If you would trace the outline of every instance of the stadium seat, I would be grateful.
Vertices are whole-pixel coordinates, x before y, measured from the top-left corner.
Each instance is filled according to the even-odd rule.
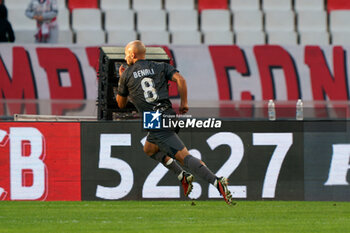
[[[333,32],[332,35],[332,44],[335,45],[350,45],[350,32]]]
[[[304,11],[323,11],[324,9],[324,0],[293,0],[295,1],[294,6],[295,4],[295,9],[297,12]]]
[[[231,16],[229,11],[227,10],[203,10],[201,13],[201,29],[203,32],[210,31],[230,31],[231,25]]]
[[[262,31],[263,29],[263,16],[261,11],[259,10],[250,10],[246,11],[238,11],[234,13],[233,18],[233,29],[235,32],[238,31]]]
[[[91,45],[95,45],[104,44],[105,42],[105,32],[101,30],[81,30],[76,32],[76,43],[81,44]]]
[[[70,16],[69,10],[65,8],[63,8],[59,10],[59,12],[57,16],[57,22],[59,26],[59,30],[70,30],[70,24],[69,20]]]
[[[126,31],[108,31],[107,39],[107,43],[117,45],[124,46],[129,42],[137,39],[137,33],[133,30],[130,30]]]
[[[329,12],[335,10],[350,10],[350,1],[348,0],[327,0],[327,9]]]
[[[195,5],[194,0],[165,0],[165,9],[169,11],[176,10],[193,10],[195,9]]]
[[[300,35],[300,44],[303,45],[328,45],[329,43],[329,37],[328,32],[301,32]]]
[[[148,30],[155,31],[166,30],[166,15],[165,11],[161,10],[145,10],[143,11],[139,11],[137,14],[137,30],[141,32],[144,31],[150,31]]]
[[[74,9],[89,8],[98,8],[98,0],[68,0],[68,7],[70,11],[73,11]]]
[[[126,30],[134,30],[135,24],[135,15],[133,10],[125,9],[124,10],[120,9],[110,9],[105,11],[105,28],[107,31]]]
[[[36,21],[27,17],[25,14],[25,10],[23,9],[16,8],[12,9],[8,9],[8,20],[10,21],[14,31],[19,30],[25,31],[36,30]],[[17,41],[17,36],[16,38],[16,43]]]
[[[170,11],[168,14],[168,25],[169,31],[175,31],[194,30],[198,30],[198,12],[195,10],[178,10],[174,11]]]
[[[324,11],[300,11],[299,13],[298,11],[297,19],[298,31],[326,31],[327,29],[327,13]]]
[[[74,9],[72,13],[72,28],[74,31],[79,30],[99,30],[102,28],[101,25],[101,11],[98,9]]]
[[[124,10],[130,9],[130,1],[128,0],[100,0],[100,7],[102,11],[105,11],[113,9]]]
[[[228,1],[226,0],[198,0],[198,9],[200,13],[202,10],[215,9],[228,9]]]
[[[58,7],[59,11],[59,12],[63,9],[67,9],[66,2],[66,0],[56,0],[57,2]]]
[[[292,8],[292,1],[290,0],[263,0],[262,3],[262,7],[264,11],[279,11],[283,10],[284,11],[291,10]]]
[[[63,44],[69,44],[73,43],[73,34],[71,30],[59,30],[58,39],[58,43]]]
[[[233,32],[229,31],[210,31],[204,33],[204,43],[210,45],[229,45],[233,44],[234,41]]]
[[[273,31],[275,32],[270,32],[267,37],[268,39],[268,44],[273,44],[290,45],[297,45],[298,43],[297,37],[297,33],[293,31]]]
[[[169,39],[169,33],[166,31],[144,31],[140,33],[140,39],[147,45],[168,45],[170,40]]]
[[[18,43],[33,43],[35,42],[35,38],[36,30],[27,30],[23,29],[21,30],[16,30],[14,31],[15,37],[15,42]]]
[[[236,38],[236,44],[239,45],[252,45],[261,44],[265,44],[265,33],[261,31],[240,31],[242,32],[238,32],[235,34]]]
[[[133,0],[133,9],[137,11],[150,10],[161,10],[162,8],[162,1],[160,0]]]
[[[26,9],[28,6],[30,1],[28,0],[7,0],[6,2],[5,0],[5,4],[8,10],[15,9]]]
[[[265,15],[265,29],[267,32],[274,31],[294,31],[295,24],[294,13],[293,11],[267,11]]]
[[[172,44],[177,45],[200,45],[201,43],[201,33],[198,31],[177,31],[172,33]]]
[[[255,11],[260,10],[260,1],[258,0],[231,0],[230,5],[230,9],[235,12],[238,11],[246,11],[250,10]]]
[[[350,10],[338,10],[334,11],[331,11],[330,14],[330,30],[332,33],[338,31],[350,31],[349,23],[350,21]]]

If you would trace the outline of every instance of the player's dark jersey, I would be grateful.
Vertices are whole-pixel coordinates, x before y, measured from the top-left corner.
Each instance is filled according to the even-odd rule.
[[[131,101],[136,107],[140,112],[148,111],[152,111],[156,110],[156,106],[163,105],[167,105],[171,106],[168,94],[168,80],[170,80],[175,72],[178,72],[174,67],[166,63],[160,63],[152,61],[142,60],[138,60],[136,63],[128,67],[124,72],[120,78],[118,86],[118,94],[124,97],[128,96]]]

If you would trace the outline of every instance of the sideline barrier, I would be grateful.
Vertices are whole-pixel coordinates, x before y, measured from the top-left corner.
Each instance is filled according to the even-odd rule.
[[[66,121],[70,122],[79,121],[77,122],[86,121],[97,121],[97,118],[92,116],[91,117],[87,116],[64,116],[44,115],[40,115],[20,114],[15,114],[14,117],[14,121],[47,121],[51,122],[56,121]]]
[[[78,122],[74,123],[62,122],[12,122],[0,123],[0,200],[110,200],[185,199],[176,177],[161,165],[150,159],[142,152],[142,145],[146,132],[141,130],[141,121],[120,121],[116,122]],[[221,129],[197,129],[180,131],[180,135],[192,155],[201,158],[218,175],[226,175],[229,179],[234,198],[245,200],[308,200],[350,201],[349,167],[350,151],[350,130],[349,121],[224,121]],[[219,197],[216,189],[197,178],[191,198],[205,200]]]
[[[0,116],[0,120],[13,120],[16,115],[22,116],[33,115],[39,117],[45,115],[49,118],[52,116],[58,117],[65,116],[61,119],[72,117],[72,119],[79,119],[83,120],[85,118],[89,121],[97,118],[98,109],[95,100],[84,100],[82,101],[76,100],[14,100],[0,99],[0,108],[3,107],[4,115]],[[266,120],[268,117],[267,113],[268,105],[268,101],[221,101],[189,100],[190,114],[197,117],[229,118],[239,120]],[[311,120],[341,120],[350,119],[350,101],[303,101],[304,119]],[[287,101],[281,101],[275,100],[275,106],[277,119],[292,120],[296,118],[296,106],[297,100]],[[19,112],[25,108],[25,106],[35,106],[36,111],[32,112],[18,113],[12,114],[12,110]],[[171,99],[174,108],[178,109],[180,102],[178,99]],[[118,118],[123,119],[123,111],[112,119],[116,120]],[[128,114],[133,116],[132,118],[137,118],[137,113],[135,114]]]

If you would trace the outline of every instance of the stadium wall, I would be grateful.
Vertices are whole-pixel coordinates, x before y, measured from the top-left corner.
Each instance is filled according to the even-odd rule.
[[[0,123],[0,200],[25,200],[58,201],[69,200],[73,201],[88,200],[135,200],[164,199],[185,200],[176,176],[161,165],[150,159],[143,153],[142,148],[146,134],[142,129],[140,121],[120,121],[118,122],[90,122],[74,123],[14,122]],[[350,169],[349,165],[350,153],[350,128],[347,121],[250,121],[226,121],[220,129],[211,130],[203,129],[183,130],[180,134],[192,155],[203,159],[210,168],[219,176],[224,175],[230,179],[230,188],[235,198],[243,200],[300,200],[313,201],[318,200],[341,201],[350,201]],[[218,192],[211,186],[197,178],[190,197],[203,200],[219,198]]]
[[[283,100],[295,100],[301,98],[305,101],[322,100],[350,100],[349,94],[350,84],[348,75],[350,67],[347,52],[350,48],[338,46],[293,46],[259,45],[248,47],[233,46],[164,46],[178,69],[187,79],[190,100],[258,100],[266,100],[270,99]],[[9,45],[0,45],[0,83],[1,99],[74,100],[97,100],[97,87],[96,70],[98,70],[98,62],[99,52],[98,47],[69,46]],[[28,103],[24,106],[8,106],[8,112],[17,113],[42,114],[39,106]],[[48,114],[60,115],[67,110],[58,105],[54,105]],[[83,111],[84,106],[80,104],[72,104],[69,110]],[[178,94],[176,90],[170,92],[173,98],[178,98]],[[4,112],[4,106],[0,106],[0,115]]]

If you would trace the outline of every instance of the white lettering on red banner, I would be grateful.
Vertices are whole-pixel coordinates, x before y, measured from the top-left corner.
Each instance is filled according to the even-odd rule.
[[[240,47],[234,45],[230,46],[162,46],[172,58],[172,62],[186,79],[189,90],[189,100],[267,100],[273,98],[279,100],[296,100],[300,98],[304,100],[349,100],[349,61],[346,57],[347,48],[339,46],[297,46],[259,45],[251,47]],[[97,94],[97,79],[96,70],[98,70],[99,47],[84,47],[80,46],[58,47],[49,47],[34,45],[16,46],[0,45],[0,90],[3,94],[0,98],[6,99],[51,100],[96,100]],[[9,116],[15,113],[38,114],[41,107],[40,115],[45,111],[50,111],[45,114],[60,115],[67,111],[82,111],[86,106],[80,103],[65,104],[51,103],[44,107],[29,102],[24,105],[16,103],[9,103],[6,109],[0,104],[0,115],[7,111]],[[179,97],[175,85],[170,85],[169,95],[173,97]]]

